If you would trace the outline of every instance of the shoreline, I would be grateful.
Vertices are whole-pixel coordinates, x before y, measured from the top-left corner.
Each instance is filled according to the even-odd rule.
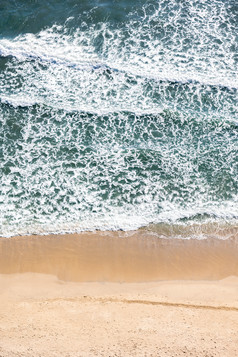
[[[234,237],[226,240],[211,238],[201,240],[195,239],[170,239],[160,238],[145,231],[139,230],[130,232],[103,232],[99,231],[76,234],[37,236],[22,236],[7,238],[0,238],[0,274],[14,274],[27,272],[54,275],[62,280],[79,282],[94,281],[123,282],[139,282],[165,280],[218,280],[223,279],[231,275],[238,276],[238,238]]]

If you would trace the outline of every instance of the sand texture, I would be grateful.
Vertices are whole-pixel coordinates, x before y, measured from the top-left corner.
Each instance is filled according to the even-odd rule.
[[[236,357],[238,353],[238,278],[231,277],[221,281],[213,282],[202,281],[198,282],[184,281],[141,283],[72,283],[59,281],[55,276],[28,273],[15,275],[0,275],[0,357],[37,357],[122,356],[189,356],[206,357],[219,356]]]
[[[238,247],[236,238],[225,240],[169,240],[146,236],[140,232],[126,234],[119,232],[111,234],[96,233],[60,236],[0,238],[0,357],[42,357],[139,356],[155,356],[238,357]]]

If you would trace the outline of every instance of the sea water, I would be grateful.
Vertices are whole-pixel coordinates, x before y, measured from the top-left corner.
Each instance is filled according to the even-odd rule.
[[[202,237],[209,233],[224,231],[223,238],[237,230],[238,216],[238,117],[237,113],[238,67],[238,4],[236,0],[130,0],[126,1],[74,0],[17,0],[13,1],[1,0],[0,7],[0,236],[88,231],[93,230],[131,230],[149,226],[151,231],[170,237]]]

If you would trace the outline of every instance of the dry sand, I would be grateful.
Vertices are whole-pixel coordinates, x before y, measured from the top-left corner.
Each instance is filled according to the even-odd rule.
[[[0,238],[0,357],[30,357],[129,356],[190,356],[205,357],[219,356],[238,357],[238,249],[236,239],[229,240],[179,241],[173,242],[142,236],[138,233],[127,236],[94,233],[90,234],[53,237],[23,237],[7,239]]]

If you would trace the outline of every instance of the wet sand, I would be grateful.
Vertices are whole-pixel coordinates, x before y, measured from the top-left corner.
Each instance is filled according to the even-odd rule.
[[[56,275],[61,280],[82,282],[89,281],[134,282],[182,279],[222,279],[231,275],[238,275],[238,241],[235,237],[225,240],[209,238],[204,240],[192,239],[161,239],[142,230],[130,233],[120,232],[102,232],[62,235],[33,236],[6,238],[0,238],[0,273],[10,274],[32,272]]]
[[[236,238],[228,240],[172,240],[160,239],[140,231],[127,234],[120,232],[115,233],[99,232],[76,235],[0,238],[0,357],[26,357],[133,356],[189,356],[210,357],[214,356],[233,357],[238,356],[238,246]]]

